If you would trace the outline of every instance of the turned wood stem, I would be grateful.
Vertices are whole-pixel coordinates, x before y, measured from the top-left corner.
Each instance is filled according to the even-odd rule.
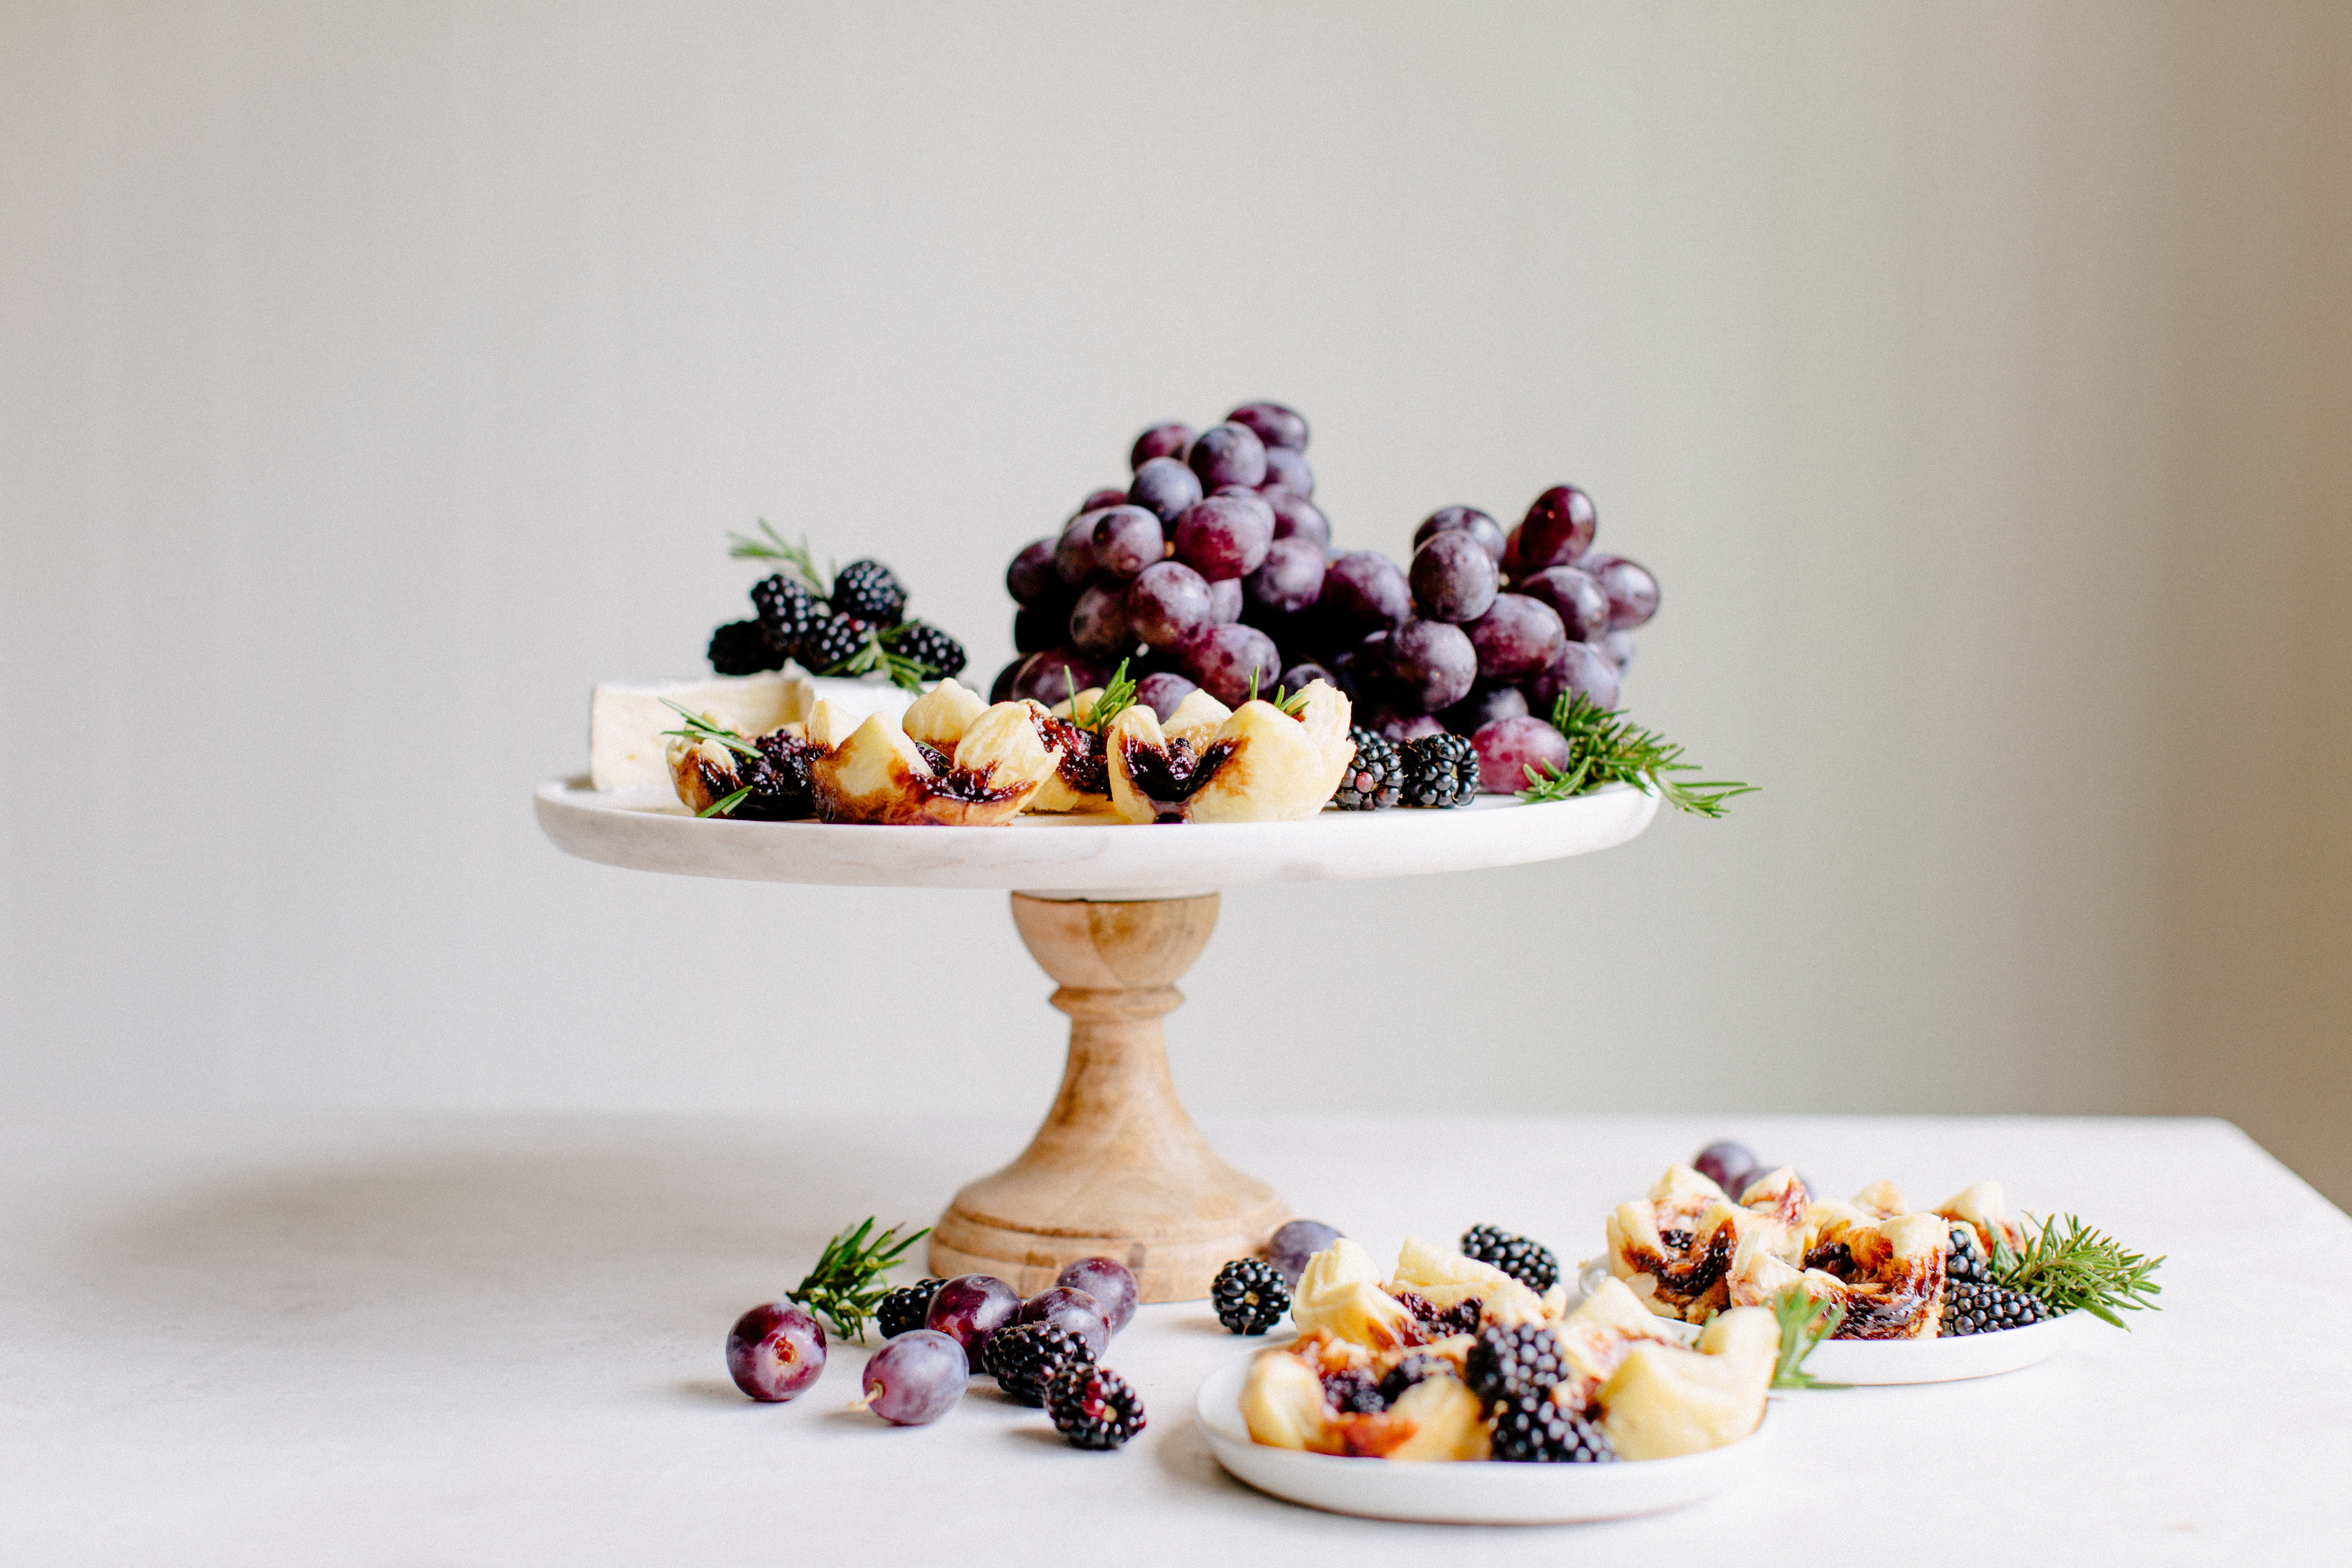
[[[1026,946],[1060,985],[1050,1000],[1072,1019],[1066,1071],[1055,1102],[1027,1149],[1006,1168],[965,1186],[935,1228],[929,1256],[933,1273],[997,1273],[1027,1295],[1045,1287],[1066,1263],[1094,1254],[1117,1258],[1136,1272],[1144,1300],[1198,1300],[1225,1260],[1254,1252],[1288,1212],[1270,1186],[1231,1167],[1203,1139],[1181,1103],[1169,1071],[1161,1018],[1183,1001],[1172,983],[1190,968],[1214,929],[1218,897],[1116,901],[1059,900],[1013,895],[1013,916]]]

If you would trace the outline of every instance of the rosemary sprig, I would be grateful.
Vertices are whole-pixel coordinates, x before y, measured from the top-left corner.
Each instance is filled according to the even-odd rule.
[[[1276,694],[1270,700],[1279,710],[1291,717],[1297,717],[1302,712],[1307,700],[1306,690],[1297,694],[1288,694],[1286,686],[1278,686]]]
[[[1770,1387],[1827,1389],[1850,1385],[1821,1382],[1803,1371],[1803,1362],[1821,1341],[1832,1335],[1845,1315],[1843,1305],[1816,1300],[1800,1287],[1790,1286],[1773,1298],[1771,1305],[1780,1328],[1779,1352]]]
[[[662,699],[663,704],[679,714],[684,721],[682,728],[660,732],[666,737],[683,738],[698,742],[716,741],[739,756],[749,759],[759,758],[761,754],[751,742],[733,729],[716,724],[671,700]]]
[[[1118,713],[1134,705],[1139,683],[1128,677],[1129,661],[1123,658],[1083,718],[1076,711],[1075,697],[1073,700],[1072,722],[1099,735]]]
[[[819,574],[804,537],[798,545],[787,542],[762,518],[755,521],[762,539],[730,531],[730,557],[778,562],[797,573],[820,598],[831,596],[832,563],[828,563],[828,572]]]
[[[1726,816],[1726,801],[1761,787],[1734,781],[1684,781],[1671,775],[1697,771],[1696,765],[1682,761],[1683,747],[1632,722],[1622,713],[1600,707],[1579,690],[1560,697],[1551,721],[1570,744],[1569,766],[1527,767],[1528,787],[1517,797],[1530,803],[1566,800],[1618,782],[1653,792],[1676,809],[1713,818]]]
[[[817,673],[828,676],[854,677],[879,670],[902,689],[920,693],[924,678],[936,672],[931,666],[892,650],[884,640],[890,634],[870,627],[865,644],[847,658]],[[890,629],[892,633],[903,633],[904,627]]]
[[[754,792],[753,786],[746,785],[730,794],[696,814],[698,818],[706,818],[727,816],[739,805]]]
[[[886,1271],[909,1247],[929,1232],[929,1226],[899,1239],[897,1225],[871,1237],[876,1219],[872,1215],[855,1227],[838,1234],[828,1242],[813,1269],[786,1297],[822,1315],[838,1335],[862,1342],[864,1325],[887,1290]]]
[[[2152,1277],[2165,1259],[2126,1251],[2116,1240],[2085,1225],[2078,1216],[2069,1215],[2035,1224],[2029,1219],[2024,1226],[2028,1238],[2021,1249],[2012,1250],[1998,1234],[1991,1266],[1996,1284],[2030,1295],[2058,1315],[2081,1310],[2119,1328],[2128,1327],[2116,1315],[2117,1310],[2158,1310],[2152,1299],[2162,1291]]]

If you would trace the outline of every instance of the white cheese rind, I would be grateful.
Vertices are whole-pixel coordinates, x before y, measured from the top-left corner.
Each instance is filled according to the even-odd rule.
[[[879,711],[898,718],[915,696],[889,683],[769,673],[662,683],[606,683],[593,688],[591,716],[591,783],[598,790],[669,786],[663,732],[678,727],[678,715],[664,702],[666,699],[749,735],[766,733],[785,723],[804,721],[821,696],[860,716]]]

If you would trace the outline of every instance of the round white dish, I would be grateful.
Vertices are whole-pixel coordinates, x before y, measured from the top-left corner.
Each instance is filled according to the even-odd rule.
[[[1823,1340],[1808,1355],[1803,1370],[1822,1383],[1864,1385],[1912,1384],[1975,1379],[2012,1372],[2042,1363],[2066,1348],[2093,1319],[2088,1313],[2077,1312],[2028,1327],[1973,1335],[1890,1341]]]
[[[1566,802],[1528,805],[1494,795],[1452,810],[1327,811],[1303,822],[1135,826],[1078,816],[1024,816],[999,827],[903,826],[697,819],[667,789],[593,790],[578,779],[542,784],[535,794],[538,822],[558,847],[581,858],[629,868],[707,877],[822,885],[989,889],[1126,897],[1276,882],[1383,878],[1525,864],[1606,849],[1640,835],[1659,808],[1656,796],[1619,784]]]
[[[1275,1497],[1329,1511],[1385,1520],[1443,1523],[1533,1524],[1593,1521],[1661,1512],[1698,1502],[1738,1483],[1756,1469],[1772,1426],[1770,1413],[1751,1436],[1723,1448],[1672,1459],[1595,1465],[1415,1462],[1322,1455],[1262,1446],[1251,1440],[1238,1405],[1254,1350],[1206,1379],[1196,1398],[1196,1415],[1218,1462],[1237,1479]]]
[[[1822,1383],[1862,1386],[1882,1386],[1969,1380],[2017,1371],[2046,1361],[2068,1346],[2093,1319],[2089,1313],[2077,1312],[2029,1327],[1974,1335],[1911,1340],[1825,1340],[1817,1344],[1805,1360],[1804,1372]],[[1578,1279],[1580,1292],[1587,1294],[1610,1275],[1605,1260],[1585,1263]],[[1698,1326],[1669,1321],[1669,1327],[1691,1340],[1697,1338]]]

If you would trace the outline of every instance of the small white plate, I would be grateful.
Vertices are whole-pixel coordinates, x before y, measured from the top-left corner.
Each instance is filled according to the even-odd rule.
[[[1218,1462],[1238,1479],[1275,1497],[1330,1511],[1386,1520],[1444,1523],[1528,1524],[1592,1521],[1661,1512],[1693,1504],[1731,1487],[1755,1470],[1771,1426],[1770,1414],[1751,1436],[1723,1448],[1671,1459],[1592,1465],[1401,1461],[1317,1454],[1257,1445],[1249,1435],[1238,1405],[1255,1351],[1215,1373],[1202,1384],[1196,1401],[1196,1414]]]
[[[2095,1321],[2089,1313],[2077,1312],[2028,1327],[1964,1336],[1876,1341],[1831,1339],[1821,1342],[1807,1356],[1803,1370],[1821,1382],[1861,1385],[1910,1384],[1965,1380],[2000,1374],[2040,1363],[2072,1343],[2085,1323]]]
[[[2000,1374],[2037,1364],[2063,1350],[2093,1318],[2088,1313],[2077,1312],[2025,1328],[1964,1336],[1876,1341],[1830,1339],[1818,1343],[1804,1361],[1804,1372],[1822,1382],[1856,1385],[1897,1385],[1967,1380]],[[1580,1293],[1588,1293],[1610,1275],[1604,1260],[1584,1264],[1578,1281]],[[1669,1327],[1687,1339],[1696,1340],[1698,1327],[1666,1319]]]

